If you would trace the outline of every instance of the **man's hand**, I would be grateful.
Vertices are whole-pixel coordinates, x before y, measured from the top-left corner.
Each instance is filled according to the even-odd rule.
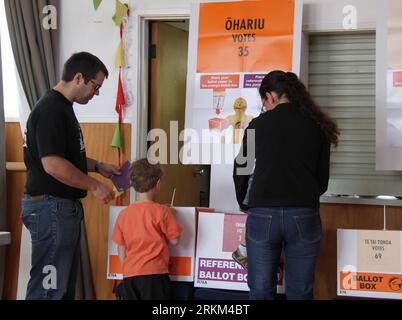
[[[98,163],[99,173],[103,176],[107,178],[109,178],[113,175],[120,175],[119,167],[115,165],[111,164],[103,163]]]
[[[92,191],[95,197],[99,199],[105,204],[107,204],[107,203],[115,198],[115,195],[111,188],[99,182],[96,184],[96,188],[93,190]]]

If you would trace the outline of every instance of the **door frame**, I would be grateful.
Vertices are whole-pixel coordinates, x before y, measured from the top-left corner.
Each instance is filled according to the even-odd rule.
[[[165,20],[175,20],[190,19],[190,9],[146,9],[134,11],[132,15],[128,35],[133,41],[133,48],[132,55],[135,59],[131,64],[129,73],[132,78],[134,97],[135,95],[133,106],[135,108],[131,122],[132,127],[131,134],[131,159],[138,159],[146,156],[147,150],[148,119],[149,91],[149,52],[148,50],[150,42],[150,21]],[[136,201],[136,194],[131,187],[130,194],[130,201]]]

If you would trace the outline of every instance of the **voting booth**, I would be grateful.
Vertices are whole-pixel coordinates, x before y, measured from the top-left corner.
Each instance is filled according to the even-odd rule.
[[[194,264],[195,252],[196,230],[196,213],[195,208],[177,207],[172,207],[177,222],[182,228],[182,233],[179,244],[176,246],[169,246],[170,256],[169,274],[172,281],[194,281]],[[109,213],[109,223],[108,246],[107,279],[118,280],[123,280],[123,272],[117,251],[117,245],[112,240],[112,236],[115,223],[120,212],[127,207],[117,206],[111,206]]]
[[[242,268],[238,263],[233,260],[232,253],[239,246],[241,238],[245,232],[246,214],[229,214],[218,212],[211,213],[207,212],[200,212],[198,218],[198,234],[196,248],[195,283],[195,287],[249,291],[247,283],[247,271]],[[284,293],[284,268],[282,263],[278,271],[278,293]]]
[[[258,89],[263,78],[268,72],[279,69],[299,74],[300,70],[302,17],[302,1],[296,0],[287,1],[274,0],[267,2],[253,1],[202,3],[191,4],[190,20],[185,123],[185,128],[198,138],[183,146],[183,164],[211,164],[210,207],[219,209],[206,211],[195,208],[174,208],[178,222],[183,226],[183,234],[179,246],[171,248],[171,261],[170,276],[172,280],[194,282],[195,288],[242,291],[247,293],[247,272],[233,260],[232,253],[239,245],[240,235],[244,233],[246,214],[233,214],[239,210],[234,195],[232,173],[225,170],[220,170],[220,165],[233,169],[233,159],[237,155],[242,138],[242,132],[253,118],[261,113],[261,100]],[[118,212],[122,208],[111,208],[109,231],[108,279],[121,279],[121,267],[118,259],[116,246],[110,240],[111,234]],[[278,292],[284,293],[284,269],[283,263],[278,271]],[[222,197],[222,190],[231,190]]]
[[[170,246],[170,255],[169,276],[172,281],[194,283],[195,288],[243,291],[242,299],[248,298],[247,272],[232,257],[232,252],[236,250],[245,231],[246,214],[223,213],[207,208],[185,207],[173,207],[175,218],[183,229],[178,246]],[[119,213],[127,207],[117,206],[111,206],[109,214],[108,255],[107,272],[106,279],[123,280],[123,271],[118,257],[117,246],[112,240],[113,229]],[[285,272],[283,262],[278,270],[278,294],[284,294]],[[231,294],[230,299],[236,296],[234,292],[222,291],[226,294]],[[204,290],[203,294],[210,298],[212,293]]]

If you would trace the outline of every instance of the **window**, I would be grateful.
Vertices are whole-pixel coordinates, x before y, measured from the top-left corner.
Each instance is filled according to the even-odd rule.
[[[16,69],[8,32],[8,28],[5,13],[4,1],[0,0],[0,17],[1,47],[1,51],[3,79],[4,103],[4,112],[6,121],[18,121],[19,115],[18,107],[20,103],[19,98],[19,90],[18,90]]]
[[[309,89],[316,102],[333,118],[337,121],[341,133],[338,148],[332,148],[331,155],[330,181],[327,194],[346,195],[373,196],[383,195],[398,196],[402,195],[402,173],[391,171],[375,171],[375,117],[376,113],[375,102],[375,92],[376,39],[375,32],[359,33],[352,33],[318,34],[309,36]]]

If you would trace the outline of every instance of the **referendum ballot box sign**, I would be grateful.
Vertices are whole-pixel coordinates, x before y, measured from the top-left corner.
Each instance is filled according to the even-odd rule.
[[[337,247],[338,263],[337,265],[338,295],[345,296],[376,298],[402,299],[402,264],[401,257],[402,231],[353,230],[338,229],[337,234]]]
[[[240,242],[241,236],[245,231],[245,223],[247,216],[246,214],[236,214],[214,213],[200,212],[198,218],[198,232],[196,256],[195,281],[195,287],[213,288],[235,290],[248,291],[247,278],[247,272],[236,262],[232,259],[232,252],[236,250]],[[278,293],[284,292],[282,272],[279,280]]]
[[[194,281],[194,267],[196,220],[195,209],[194,207],[172,207],[175,213],[175,217],[178,223],[182,228],[182,233],[178,246],[169,246],[170,252],[170,262],[169,271],[170,279],[174,281]],[[111,206],[109,213],[108,255],[107,266],[107,279],[112,279],[119,280],[123,279],[123,270],[118,257],[117,246],[112,240],[112,235],[115,223],[120,212],[127,207],[115,206]]]

